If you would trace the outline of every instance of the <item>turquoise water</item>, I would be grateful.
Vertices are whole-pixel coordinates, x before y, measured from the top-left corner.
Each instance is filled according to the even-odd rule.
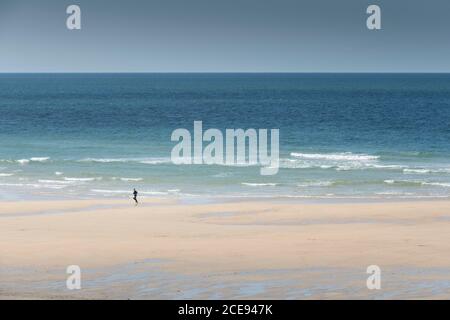
[[[450,197],[450,75],[446,74],[33,74],[2,74],[0,78],[0,199],[55,198],[127,197],[135,187],[142,196],[160,196],[194,198],[241,197],[348,198],[399,198]],[[175,143],[170,140],[171,132],[179,127],[193,130],[194,120],[202,120],[204,128],[280,129],[280,170],[276,176],[260,176],[259,166],[187,165],[171,164],[170,153]]]

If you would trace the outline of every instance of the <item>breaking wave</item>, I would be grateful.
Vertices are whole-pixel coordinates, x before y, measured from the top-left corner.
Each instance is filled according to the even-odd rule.
[[[103,180],[102,179],[101,177],[89,178],[78,178],[64,177],[65,182],[66,181],[73,182],[87,182],[99,180]]]
[[[305,159],[327,160],[334,161],[373,161],[379,159],[379,156],[376,156],[364,154],[354,154],[350,152],[340,153],[332,153],[324,154],[318,153],[314,154],[308,153],[298,153],[294,152],[290,154],[293,157]]]
[[[240,184],[242,184],[242,185],[254,187],[273,186],[277,186],[279,184],[275,183],[250,183],[244,182]]]
[[[82,162],[103,163],[137,163],[153,165],[169,163],[171,163],[171,159],[169,158],[83,158],[85,159],[77,160],[77,162]]]

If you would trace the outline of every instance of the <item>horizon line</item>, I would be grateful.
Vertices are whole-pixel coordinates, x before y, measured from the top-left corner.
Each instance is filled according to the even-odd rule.
[[[0,71],[0,74],[450,74],[450,71],[323,71],[319,72],[313,71],[241,71],[46,71],[38,72],[18,71],[4,72]]]

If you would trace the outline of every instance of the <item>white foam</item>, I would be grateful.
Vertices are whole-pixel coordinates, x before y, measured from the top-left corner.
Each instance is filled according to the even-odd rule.
[[[23,165],[27,164],[31,161],[27,159],[21,159],[16,161],[18,162],[18,163],[22,165]]]
[[[372,169],[376,169],[395,170],[399,170],[405,167],[406,166],[401,165],[387,164],[378,164],[374,162],[359,162],[351,161],[343,165],[338,165],[336,168],[337,171],[361,170]]]
[[[15,174],[9,173],[0,173],[0,177],[9,177],[14,175]]]
[[[295,159],[282,158],[279,162],[279,167],[281,168],[296,169],[304,169],[317,168],[321,166],[318,164],[313,163],[310,161]]]
[[[308,182],[297,184],[297,187],[324,187],[331,186],[335,183],[332,181],[310,181],[312,182]]]
[[[402,171],[406,174],[418,174],[437,173],[450,173],[450,168],[428,168],[430,169],[422,168],[417,168],[411,169],[407,168]]]
[[[278,184],[276,183],[242,183],[242,185],[254,187],[271,186],[275,186]]]
[[[152,158],[154,159],[141,160],[140,163],[144,164],[155,165],[161,164],[170,163],[172,162],[170,158]]]
[[[371,164],[364,164],[368,167],[370,167],[380,169],[401,169],[406,167],[403,165],[391,165],[373,164],[369,163]]]
[[[73,181],[86,182],[98,180],[99,180],[103,179],[98,177],[96,178],[74,178],[64,177],[64,180],[67,181]]]
[[[44,188],[45,189],[62,189],[68,187],[65,185],[59,185],[45,184],[47,183],[42,184],[30,183],[25,184],[17,183],[2,183],[4,184],[0,184],[0,186],[4,186],[23,187],[30,187],[40,189]]]
[[[31,162],[45,162],[49,160],[51,158],[49,157],[32,157],[29,159],[21,159],[14,161],[22,165],[29,164]]]
[[[42,179],[37,181],[40,183],[49,184],[62,184],[66,185],[67,184],[72,184],[76,182],[77,181],[69,181],[53,180]]]
[[[414,193],[403,192],[395,191],[388,191],[384,192],[379,192],[375,194],[380,195],[402,196],[407,196],[414,195]]]
[[[136,181],[134,182],[140,181],[144,180],[142,179],[144,178],[120,178],[121,181],[126,181],[124,182],[132,181]]]
[[[57,172],[59,171],[55,172],[55,175],[59,175],[57,176],[63,175],[63,172]]]
[[[402,171],[406,174],[424,174],[429,173],[432,171],[428,169],[405,169]]]
[[[434,182],[422,182],[422,185],[438,186],[445,187],[450,187],[450,183],[446,183]]]
[[[110,194],[127,194],[131,195],[132,193],[132,191],[128,190],[117,190],[99,189],[92,189],[89,191],[97,193]],[[142,195],[168,195],[168,192],[152,191],[139,191],[139,194]]]
[[[84,158],[86,159],[76,160],[79,162],[84,162],[105,163],[125,163],[134,162],[143,164],[158,165],[156,164],[170,163],[172,159],[168,158]]]
[[[399,183],[416,185],[429,186],[435,186],[446,187],[450,187],[450,183],[446,182],[432,182],[416,180],[384,180],[384,182],[388,184],[392,184]]]
[[[24,186],[24,184],[16,183],[0,183],[0,186],[17,186],[21,187],[19,186]]]
[[[139,194],[148,195],[168,195],[168,192],[154,191],[142,191],[140,192],[139,193]]]
[[[425,182],[424,181],[416,180],[384,180],[385,183],[390,184],[399,184],[416,185],[421,185]]]
[[[132,160],[128,159],[115,159],[91,158],[86,158],[84,159],[78,160],[78,162],[92,162],[105,163],[122,162],[128,162]]]
[[[280,168],[299,169],[334,169],[337,171],[362,170],[372,170],[376,169],[395,170],[400,170],[406,167],[404,165],[396,164],[382,164],[377,160],[381,157],[367,154],[355,154],[350,152],[340,153],[298,153],[294,152],[290,154],[293,158],[280,158]]]
[[[49,160],[51,158],[49,157],[34,157],[30,158],[30,161],[35,162],[44,162]]]
[[[128,190],[116,190],[98,189],[92,189],[89,191],[99,193],[106,193],[123,194],[132,194],[132,191]]]
[[[310,159],[322,160],[341,161],[371,161],[379,159],[379,156],[376,156],[364,154],[354,154],[350,152],[342,153],[317,154],[303,153],[298,153],[294,152],[289,155],[297,158]]]

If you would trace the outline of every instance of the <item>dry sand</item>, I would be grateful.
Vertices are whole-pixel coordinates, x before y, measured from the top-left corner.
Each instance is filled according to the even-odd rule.
[[[136,208],[127,200],[96,200],[33,202],[0,202],[0,298],[20,299],[25,298],[110,298],[114,299],[141,298],[146,299],[183,298],[269,298],[292,299],[315,298],[450,298],[450,200],[359,203],[312,203],[284,202],[272,200],[205,204],[184,204],[172,199],[146,199]],[[72,291],[66,289],[66,268],[70,265],[79,265],[82,270],[82,290]],[[366,286],[366,267],[377,264],[382,270],[382,290],[368,290]]]

